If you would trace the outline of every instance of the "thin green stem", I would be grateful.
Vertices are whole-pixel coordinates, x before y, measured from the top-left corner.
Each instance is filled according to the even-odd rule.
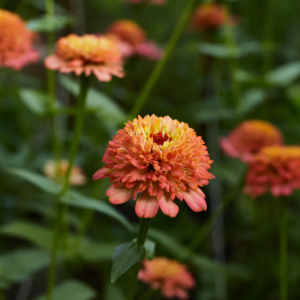
[[[280,300],[286,300],[288,299],[288,295],[287,274],[287,209],[285,201],[287,201],[284,199],[280,199],[281,204],[280,207],[280,214],[281,212],[280,221]]]
[[[131,268],[130,273],[130,278],[128,286],[128,292],[126,300],[133,300],[135,295],[137,283],[138,274],[141,264],[142,263],[137,263]],[[139,247],[143,247],[145,243],[151,219],[149,218],[141,218],[140,220],[139,229],[137,237],[137,246]]]
[[[77,113],[75,127],[69,153],[68,167],[62,189],[59,195],[60,198],[64,196],[67,192],[69,187],[69,181],[72,167],[74,162],[78,147],[80,137],[83,129],[85,113],[85,101],[87,96],[90,80],[90,78],[83,75],[80,78],[80,93],[78,98]],[[48,276],[47,295],[47,300],[52,300],[54,281],[55,281],[56,267],[56,261],[58,250],[60,238],[60,232],[66,208],[64,204],[60,203],[59,202],[57,212],[57,219],[55,225],[51,254],[51,259],[50,268]]]
[[[215,225],[224,211],[235,198],[235,196],[239,191],[240,190],[243,183],[243,181],[244,175],[241,176],[242,179],[239,184],[230,190],[223,200],[216,208],[213,214],[206,221],[203,225],[197,232],[192,240],[188,246],[188,248],[190,252],[194,252],[208,234],[213,226]]]
[[[131,112],[130,115],[130,119],[134,118],[139,114],[143,107],[146,101],[157,81],[164,68],[164,67],[174,48],[190,17],[192,10],[194,6],[197,1],[195,0],[189,0],[169,40],[166,47],[164,57],[160,60],[159,60],[147,81]]]
[[[85,116],[85,103],[90,83],[90,77],[85,77],[87,76],[83,75],[80,78],[80,93],[78,99],[77,113],[75,127],[73,135],[72,143],[71,143],[68,162],[68,168],[66,174],[64,183],[60,195],[63,196],[67,191],[69,187],[69,180],[71,172],[72,167],[74,162],[78,147],[79,141],[83,128]]]
[[[55,281],[56,268],[57,254],[59,246],[60,238],[59,240],[60,231],[63,220],[65,206],[61,203],[57,203],[57,207],[55,225],[53,236],[53,239],[51,253],[50,264],[48,276],[47,287],[47,295],[46,300],[51,300],[52,298],[53,292],[53,288]]]

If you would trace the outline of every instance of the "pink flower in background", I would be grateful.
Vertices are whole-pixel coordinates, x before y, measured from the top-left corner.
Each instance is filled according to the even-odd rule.
[[[58,170],[56,170],[56,164],[54,160],[50,160],[48,161],[47,161],[43,168],[44,174],[50,178],[54,179],[59,182],[63,182],[65,178],[68,167],[68,162],[67,160],[63,160],[59,161],[58,166]],[[73,166],[71,170],[70,179],[70,184],[76,186],[80,186],[86,184],[87,180],[87,179],[82,170],[82,169],[76,166]]]
[[[148,3],[158,5],[162,5],[166,3],[166,0],[124,0],[127,2],[134,4],[144,3]]]
[[[195,286],[195,281],[193,277],[186,267],[175,260],[171,260],[163,257],[157,257],[150,261],[147,260],[143,261],[143,265],[144,269],[139,270],[138,279],[144,282],[150,284],[153,289],[160,289],[163,296],[167,298],[171,298],[188,299],[189,297],[187,291]]]
[[[221,138],[220,143],[221,147],[226,154],[233,157],[239,158],[244,161],[248,161],[265,146],[279,145],[283,145],[283,138],[280,132],[276,127],[269,123],[265,121],[257,120],[249,120],[244,122],[231,132],[231,134],[227,137]]]
[[[187,124],[174,120],[169,117],[159,117],[152,115],[143,118],[139,117],[127,123],[124,129],[120,130],[109,143],[102,161],[107,165],[95,173],[92,179],[96,180],[109,177],[112,184],[106,193],[111,204],[122,204],[132,198],[136,200],[135,212],[141,218],[153,218],[160,208],[164,214],[174,218],[178,213],[179,208],[175,203],[175,197],[186,202],[193,211],[199,212],[207,208],[204,194],[199,186],[207,185],[214,176],[208,172],[212,162],[202,139]]]
[[[146,34],[144,30],[136,23],[130,20],[120,20],[113,23],[107,30],[108,34],[113,36],[119,40],[121,52],[124,58],[129,57],[137,55],[153,60],[159,60],[163,55],[163,51],[153,42],[146,39]]]
[[[257,155],[255,155],[249,164],[249,170],[246,179],[246,186],[244,192],[253,197],[257,197],[269,192],[275,197],[282,196],[288,196],[292,194],[294,190],[300,189],[300,146],[271,146],[263,148]]]
[[[26,26],[25,22],[16,14],[5,10],[0,9],[0,66],[8,67],[17,70],[22,69],[26,65],[37,61],[39,57],[39,53],[33,49],[33,42],[35,34],[30,31]]]
[[[59,39],[56,45],[56,52],[45,59],[45,65],[46,67],[53,70],[58,70],[63,73],[69,73],[73,72],[77,75],[85,74],[87,76],[94,74],[99,81],[111,81],[112,76],[123,77],[124,75],[122,63],[122,55],[118,43],[115,39],[108,36],[98,36],[89,34],[89,35],[78,36],[74,34],[71,34],[66,37]]]
[[[199,6],[196,10],[193,17],[192,22],[194,29],[207,30],[217,29],[222,27],[227,24],[232,25],[237,25],[237,18],[229,16],[228,12],[226,9],[226,7],[221,4],[210,2],[208,3],[205,3]]]

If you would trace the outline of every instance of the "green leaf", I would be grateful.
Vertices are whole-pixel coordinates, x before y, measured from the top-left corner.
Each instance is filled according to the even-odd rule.
[[[133,227],[129,221],[123,216],[114,208],[106,202],[90,198],[79,193],[78,192],[70,191],[61,199],[62,202],[68,205],[84,208],[94,210],[109,216],[113,218],[119,222],[126,227],[129,231],[134,231]]]
[[[287,96],[297,107],[300,111],[300,85],[298,84],[291,86],[287,91]]]
[[[111,125],[115,126],[124,121],[127,117],[124,111],[120,107],[104,94],[100,92],[93,88],[90,87],[87,100],[87,108],[95,110],[97,116],[102,120]],[[66,76],[60,76],[60,81],[62,85],[74,95],[77,96],[79,91],[79,87],[77,82],[73,80]]]
[[[127,271],[135,264],[142,261],[145,257],[145,247],[138,247],[135,240],[133,240],[133,241],[125,243],[116,247],[115,252],[114,250],[113,258],[111,276],[111,281],[112,283],[116,281],[121,275]]]
[[[266,99],[266,92],[265,92],[261,89],[252,89],[250,90],[249,90],[243,95],[241,104],[239,105],[238,110],[239,113],[247,113],[254,109]]]
[[[31,30],[37,32],[55,32],[60,30],[73,23],[74,21],[73,17],[67,16],[55,15],[54,17],[45,15],[39,18],[32,19],[27,22],[27,27]]]
[[[36,224],[31,223],[26,221],[16,221],[0,227],[0,234],[11,236],[27,240],[28,241],[39,246],[47,249],[51,249],[52,240],[52,236],[53,236],[51,231]]]
[[[47,108],[46,103],[47,105],[47,96],[44,94],[38,91],[29,89],[20,89],[19,94],[24,104],[34,113],[38,115],[42,115],[46,113]]]
[[[221,44],[201,43],[199,46],[199,51],[204,54],[219,58],[238,58],[261,51],[262,47],[258,44],[255,42],[248,42],[239,47],[238,46],[234,47]]]
[[[73,280],[71,280],[63,283],[56,287],[54,290],[52,299],[55,300],[64,300],[68,299],[77,300],[88,300],[94,298],[96,295],[96,291],[87,285],[81,282]],[[47,296],[41,296],[35,299],[36,300],[45,300]]]
[[[124,300],[125,298],[123,294],[121,289],[115,284],[107,284],[105,293],[104,300]]]
[[[13,252],[1,255],[0,260],[0,267],[1,265],[0,274],[0,280],[6,280],[8,286],[14,282],[22,281],[33,275],[36,272],[45,267],[49,264],[49,253],[41,250],[35,249],[22,249]]]
[[[278,85],[281,86],[286,86],[290,84],[297,79],[300,75],[300,62],[293,62],[286,64],[276,69],[269,72],[266,77],[268,81],[272,84]]]
[[[189,252],[187,248],[178,242],[173,238],[169,235],[166,234],[158,229],[151,227],[148,232],[148,236],[159,244],[164,248],[171,254],[179,258],[185,258],[188,254]]]
[[[149,261],[153,260],[155,253],[155,249],[156,243],[149,239],[147,239],[145,243],[146,257]]]
[[[60,185],[57,184],[48,178],[44,176],[37,174],[27,170],[10,168],[8,171],[10,174],[15,175],[21,178],[26,180],[42,190],[47,193],[51,194],[56,195],[60,192],[61,188]]]

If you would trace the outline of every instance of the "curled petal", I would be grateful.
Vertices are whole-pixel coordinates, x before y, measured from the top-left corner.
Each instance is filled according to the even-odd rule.
[[[110,173],[108,168],[105,167],[100,169],[93,175],[93,180],[96,180],[106,178],[109,174]]]
[[[147,192],[143,192],[139,197],[138,199],[135,207],[135,211],[138,217],[143,218],[152,218],[157,214],[159,206],[156,197],[152,196],[150,196]]]
[[[203,196],[201,195],[203,194],[201,190],[199,189],[196,191],[195,191],[191,189],[187,189],[187,191],[184,191],[183,194],[184,199],[188,205],[193,211],[198,212],[202,211],[207,209],[207,205],[205,200]]]
[[[121,204],[127,202],[133,196],[134,188],[129,189],[127,188],[118,188],[114,185],[112,185],[106,192],[106,194],[109,198],[109,202],[116,205],[117,204]]]
[[[164,214],[169,216],[173,218],[178,214],[179,208],[175,203],[174,201],[170,199],[170,196],[166,193],[158,200],[159,206]]]

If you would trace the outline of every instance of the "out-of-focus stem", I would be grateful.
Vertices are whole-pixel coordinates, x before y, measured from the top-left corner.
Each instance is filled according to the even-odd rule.
[[[90,81],[90,77],[85,77],[85,75],[81,75],[80,80],[80,93],[78,99],[76,120],[75,127],[71,144],[70,149],[68,163],[68,167],[62,189],[58,197],[63,197],[67,193],[69,186],[69,181],[72,168],[74,162],[78,147],[80,137],[83,129],[85,113],[85,103],[88,91]],[[48,277],[47,296],[46,300],[52,300],[54,281],[55,281],[56,267],[56,260],[59,246],[60,236],[60,232],[66,206],[62,203],[58,203],[57,212],[57,216],[56,220],[51,253],[51,260],[49,273]]]
[[[194,6],[197,1],[195,0],[188,0],[188,2],[169,40],[166,47],[164,55],[162,59],[158,61],[155,67],[147,81],[136,102],[130,114],[130,119],[135,118],[139,114],[143,107],[146,101],[157,81],[164,68],[164,67],[174,48],[178,40],[188,21]]]
[[[287,274],[287,213],[286,200],[284,199],[280,199],[280,215],[281,213],[280,220],[280,300],[286,300],[288,299],[288,295]]]
[[[131,268],[130,273],[130,279],[128,285],[128,292],[126,300],[133,300],[135,295],[137,283],[138,274],[141,264],[142,263],[137,263]],[[141,218],[140,221],[138,234],[137,239],[137,246],[139,247],[143,247],[145,243],[151,219],[149,218]]]

